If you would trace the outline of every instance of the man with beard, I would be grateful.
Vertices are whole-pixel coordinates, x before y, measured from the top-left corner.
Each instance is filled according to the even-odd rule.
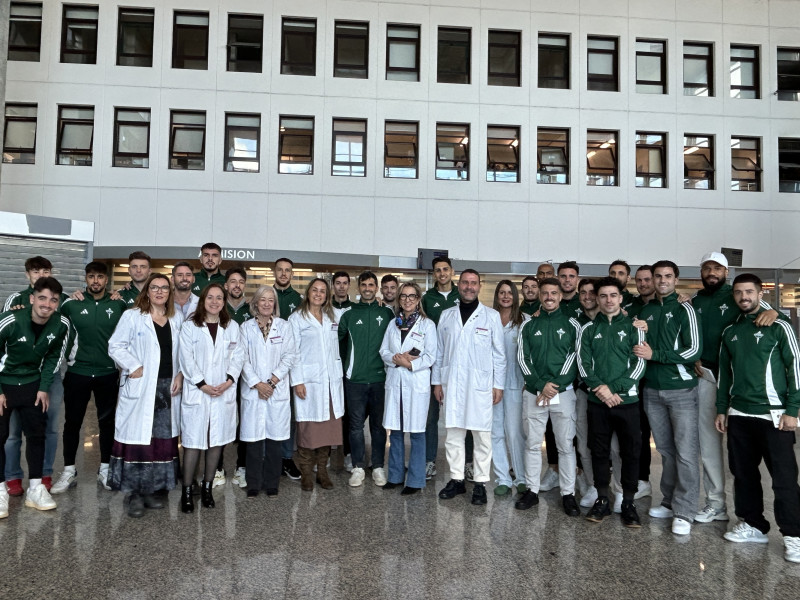
[[[128,272],[131,279],[118,293],[122,298],[128,308],[133,306],[144,285],[151,273],[151,260],[150,256],[140,250],[130,253],[128,261]],[[77,300],[83,300],[83,298],[75,296]]]
[[[217,283],[224,286],[225,282],[225,276],[220,272],[221,256],[221,248],[217,243],[210,242],[205,244],[201,247],[201,269],[195,275],[195,282],[192,288],[192,293],[199,297],[200,293],[211,283]]]
[[[397,277],[391,274],[386,274],[381,279],[381,292],[383,305],[389,307],[393,312],[397,313],[397,295],[399,283]]]
[[[722,332],[743,313],[735,301],[731,285],[727,284],[728,264],[726,257],[718,252],[708,252],[701,260],[701,276],[703,287],[692,299],[692,304],[699,317],[703,339],[703,351],[700,359],[695,364],[695,372],[698,378],[700,452],[703,466],[704,486],[706,495],[705,506],[694,519],[701,523],[729,520],[726,503],[724,487],[723,436],[715,427],[718,365]],[[761,299],[762,309],[755,318],[754,323],[758,328],[773,325],[779,314]]]
[[[609,276],[619,280],[623,287],[622,298],[622,310],[627,311],[633,300],[634,296],[627,290],[627,286],[630,280],[630,275],[631,269],[629,264],[620,258],[610,264],[608,271]]]
[[[641,265],[636,272],[634,281],[637,289],[638,295],[633,297],[629,306],[624,309],[631,318],[636,318],[646,304],[655,298],[655,287],[653,279],[652,265]]]
[[[551,263],[541,263],[537,268],[536,280],[540,282],[544,279],[549,278],[554,278],[556,275],[554,267]]]
[[[573,261],[567,261],[559,264],[557,271],[558,278],[562,296],[560,307],[564,314],[568,316],[576,319],[582,314],[583,310],[581,306],[577,288],[579,281],[579,265]]]
[[[538,281],[536,277],[529,275],[524,278],[521,285],[523,300],[520,309],[523,313],[531,316],[539,310],[541,305],[538,299],[539,292]]]
[[[250,305],[246,302],[244,297],[247,275],[246,270],[240,267],[235,267],[226,271],[224,287],[228,294],[228,300],[227,309],[230,316],[238,325],[241,325],[247,320],[253,317],[250,312]]]
[[[193,314],[197,308],[199,297],[192,293],[192,287],[195,280],[195,276],[189,263],[185,261],[179,261],[173,266],[172,273],[172,281],[174,289],[174,293],[173,297],[174,301],[175,311],[183,316],[184,320]]]

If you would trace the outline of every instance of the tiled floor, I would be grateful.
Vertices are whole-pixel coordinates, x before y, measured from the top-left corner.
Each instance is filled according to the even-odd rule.
[[[85,446],[78,459],[79,486],[57,497],[58,509],[43,513],[24,507],[22,498],[11,498],[10,517],[0,522],[0,597],[4,600],[109,598],[114,600],[164,598],[374,599],[378,598],[529,599],[662,599],[685,598],[752,600],[800,598],[800,565],[784,562],[782,541],[776,529],[770,533],[770,545],[737,545],[722,540],[727,523],[695,525],[691,536],[680,538],[670,532],[669,523],[650,519],[646,514],[651,498],[637,501],[644,526],[639,530],[624,529],[616,516],[598,525],[563,515],[558,490],[541,494],[542,503],[527,512],[513,509],[514,498],[495,499],[491,492],[487,507],[471,506],[466,495],[444,502],[435,496],[447,481],[443,449],[438,462],[439,474],[423,493],[407,498],[374,486],[369,477],[362,488],[348,488],[346,472],[334,476],[335,489],[301,492],[299,484],[283,478],[278,499],[246,499],[244,491],[230,485],[214,490],[218,507],[184,515],[178,509],[178,491],[171,492],[168,509],[151,511],[138,521],[127,517],[121,494],[100,490],[94,479],[98,458],[95,416],[90,407]],[[654,451],[652,480],[656,489],[661,463]],[[226,462],[233,467],[235,451],[230,447]],[[771,493],[767,493],[768,518],[772,521]]]

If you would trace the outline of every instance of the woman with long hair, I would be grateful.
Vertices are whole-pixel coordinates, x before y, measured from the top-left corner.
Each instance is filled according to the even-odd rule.
[[[129,495],[128,516],[143,517],[145,508],[163,508],[163,501],[154,494],[175,488],[180,469],[178,455],[178,436],[180,432],[180,395],[183,382],[178,359],[179,337],[183,321],[182,315],[175,314],[172,290],[169,279],[162,274],[153,274],[147,280],[132,309],[125,311],[109,341],[109,355],[122,370],[121,383],[115,418],[115,432],[109,469],[108,485]]]
[[[331,446],[341,445],[343,440],[341,420],[344,411],[343,376],[342,365],[339,353],[338,328],[331,306],[331,292],[328,283],[324,279],[314,278],[309,284],[300,307],[289,318],[299,356],[291,370],[291,381],[294,391],[295,414],[297,422],[298,465],[301,472],[301,488],[306,491],[313,490],[313,465],[317,465],[317,481],[325,490],[334,487],[327,471],[327,463]]]

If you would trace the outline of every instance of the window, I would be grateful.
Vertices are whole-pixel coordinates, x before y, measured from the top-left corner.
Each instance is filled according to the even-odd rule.
[[[618,38],[589,36],[587,42],[587,89],[601,91],[619,91],[618,68]]]
[[[636,132],[636,187],[667,188],[666,156],[666,133]]]
[[[699,96],[714,97],[713,78],[713,44],[707,43],[685,42],[683,48],[683,92],[685,96]]]
[[[760,138],[731,137],[731,190],[738,191],[761,191],[761,175]]]
[[[38,62],[40,57],[42,19],[42,4],[11,2],[10,6],[8,52],[8,61],[23,61]]]
[[[154,9],[119,8],[118,25],[117,66],[153,67]]]
[[[334,51],[334,77],[357,78],[368,79],[368,52],[369,24],[365,22],[336,21],[335,26]]]
[[[386,80],[411,81],[419,82],[420,68],[420,27],[415,25],[389,25],[387,27]]]
[[[731,45],[730,69],[731,85],[730,94],[732,98],[749,99],[760,99],[759,70],[759,48],[755,46],[741,46]]]
[[[436,123],[436,163],[435,178],[443,180],[469,180],[469,124]]]
[[[710,190],[715,189],[714,169],[714,136],[702,134],[685,134],[683,155],[684,165],[684,189],[693,189]]]
[[[37,120],[37,104],[5,104],[5,122],[3,156],[3,163],[35,164],[35,157]]]
[[[58,117],[57,148],[57,165],[92,166],[92,155],[94,120],[94,108],[82,106],[59,106]]]
[[[230,172],[259,172],[260,168],[259,148],[260,128],[260,114],[245,114],[227,113],[225,124],[225,159],[224,170]]]
[[[661,40],[636,39],[636,93],[667,94],[666,73],[666,42]]]
[[[521,68],[520,58],[521,48],[521,32],[488,30],[488,85],[513,86],[519,87],[522,83],[520,74]]]
[[[263,38],[263,15],[228,14],[227,62],[227,72],[237,72],[262,73]]]
[[[385,126],[384,159],[384,178],[406,178],[413,179],[418,177],[418,123],[391,121],[386,121]]]
[[[569,129],[539,128],[537,132],[537,183],[546,184],[569,184],[570,180],[569,157]]]
[[[779,178],[779,192],[800,193],[800,138],[778,138]]]
[[[63,5],[61,49],[61,63],[96,64],[98,27],[98,10],[97,6],[75,5]]]
[[[314,117],[280,116],[279,155],[279,173],[294,174],[313,174]]]
[[[284,18],[282,22],[281,67],[281,74],[315,76],[316,54],[316,19],[292,19]]]
[[[149,168],[149,146],[151,111],[145,108],[115,108],[114,148],[113,167]]]
[[[438,32],[437,77],[437,82],[442,83],[470,84],[471,29],[439,27]]]
[[[487,130],[487,167],[486,182],[507,182],[516,183],[520,182],[519,163],[519,148],[520,128],[511,126],[489,126]]]
[[[366,173],[366,130],[367,122],[363,120],[333,119],[333,157],[331,175],[340,176],[365,177]]]
[[[554,34],[540,33],[538,39],[538,88],[565,89],[570,89],[570,36],[565,34]]]
[[[208,62],[209,13],[205,12],[189,12],[175,11],[174,16],[173,39],[172,68],[181,69],[208,70]]]
[[[598,186],[618,186],[618,146],[617,141],[618,133],[609,131],[587,130],[587,185]]]
[[[778,80],[777,95],[779,101],[800,101],[800,48],[785,48],[777,47],[777,82]]]
[[[205,149],[206,115],[205,111],[171,111],[170,138],[170,155],[169,168],[181,170],[205,170]]]

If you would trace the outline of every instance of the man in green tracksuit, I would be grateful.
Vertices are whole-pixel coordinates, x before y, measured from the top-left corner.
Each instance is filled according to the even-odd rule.
[[[20,412],[22,428],[26,438],[26,455],[30,478],[25,504],[39,510],[49,510],[57,507],[42,481],[45,449],[45,434],[47,426],[48,390],[58,371],[65,350],[69,321],[57,311],[63,289],[58,281],[50,277],[41,277],[34,283],[30,307],[0,314],[0,413],[0,518],[8,516],[8,493],[5,481],[5,443],[9,435],[9,424],[12,414]]]
[[[633,501],[638,488],[639,459],[641,439],[638,388],[638,383],[645,371],[646,362],[633,354],[634,347],[645,340],[644,332],[634,326],[632,320],[623,314],[622,307],[624,287],[616,277],[606,277],[596,282],[597,297],[601,314],[582,327],[578,349],[578,361],[579,371],[588,388],[587,418],[589,423],[589,446],[591,450],[594,483],[598,496],[587,516],[588,521],[599,522],[611,513],[609,498],[610,471],[609,466],[612,435],[617,434],[622,462],[621,479],[623,494],[620,517],[626,527],[640,527],[640,521]]]
[[[205,244],[201,248],[201,268],[198,272],[194,274],[195,280],[191,292],[198,297],[205,288],[212,283],[217,283],[224,287],[226,278],[220,271],[221,257],[221,248],[217,243],[210,242]]]
[[[557,274],[562,294],[562,299],[560,305],[562,312],[570,317],[578,318],[583,311],[581,306],[577,288],[579,281],[579,265],[573,261],[567,261],[559,264],[557,270]]]
[[[374,273],[365,270],[358,278],[360,301],[342,315],[338,327],[339,340],[347,340],[347,351],[343,358],[345,395],[350,422],[350,446],[353,468],[349,484],[353,487],[361,486],[365,477],[365,446],[363,430],[367,414],[369,418],[371,441],[372,479],[377,486],[384,486],[387,481],[384,467],[386,436],[386,431],[383,427],[385,367],[379,351],[386,329],[394,319],[394,311],[377,303],[378,279]]]
[[[108,354],[108,342],[126,306],[124,300],[112,300],[106,289],[108,281],[108,267],[102,262],[91,262],[85,266],[86,289],[81,300],[69,300],[62,306],[62,314],[69,318],[71,325],[67,345],[68,368],[64,380],[64,397],[65,419],[63,434],[64,471],[51,489],[52,494],[62,493],[77,485],[76,456],[80,441],[80,433],[88,404],[93,394],[97,411],[100,449],[100,466],[97,477],[99,483],[108,491],[107,478],[111,451],[114,439],[115,414],[119,387],[119,373],[115,364]]]
[[[643,307],[655,297],[655,288],[653,280],[652,265],[641,265],[637,270],[634,279],[638,294],[632,297],[630,305],[626,308],[622,307],[628,314],[633,319],[637,318]]]
[[[128,272],[131,278],[128,284],[118,291],[128,308],[132,308],[151,273],[151,257],[142,251],[135,251],[129,254],[128,265]]]
[[[699,494],[699,459],[697,379],[694,373],[694,361],[700,357],[702,350],[701,336],[695,311],[689,303],[679,303],[675,290],[680,271],[673,261],[661,260],[652,265],[657,297],[644,307],[638,317],[648,324],[648,341],[634,348],[635,355],[648,361],[644,382],[643,400],[657,449],[662,457],[661,489],[663,496],[661,505],[652,507],[648,513],[655,518],[672,518],[672,532],[678,535],[689,535],[696,511]]]
[[[245,321],[251,318],[250,307],[249,303],[245,301],[245,290],[247,275],[246,270],[240,267],[236,267],[227,270],[225,274],[225,282],[224,286],[228,295],[227,310],[230,316],[238,325],[242,325]]]
[[[539,310],[541,306],[538,296],[539,291],[537,278],[531,275],[530,275],[524,278],[521,285],[523,300],[520,309],[522,312],[531,316]]]
[[[767,543],[770,525],[763,515],[763,495],[759,466],[763,459],[771,476],[774,495],[774,515],[784,540],[786,561],[800,563],[800,491],[794,445],[800,405],[800,352],[796,335],[789,323],[780,320],[767,327],[759,327],[755,321],[765,310],[760,304],[763,296],[761,279],[751,274],[741,274],[733,280],[733,295],[742,314],[723,333],[720,347],[716,426],[720,433],[727,433],[729,464],[734,477],[735,512],[741,522],[724,536],[728,541]]]
[[[633,302],[634,296],[627,289],[630,278],[631,269],[629,264],[625,261],[621,259],[617,259],[609,265],[608,275],[617,279],[623,287],[622,310],[627,311]]]

